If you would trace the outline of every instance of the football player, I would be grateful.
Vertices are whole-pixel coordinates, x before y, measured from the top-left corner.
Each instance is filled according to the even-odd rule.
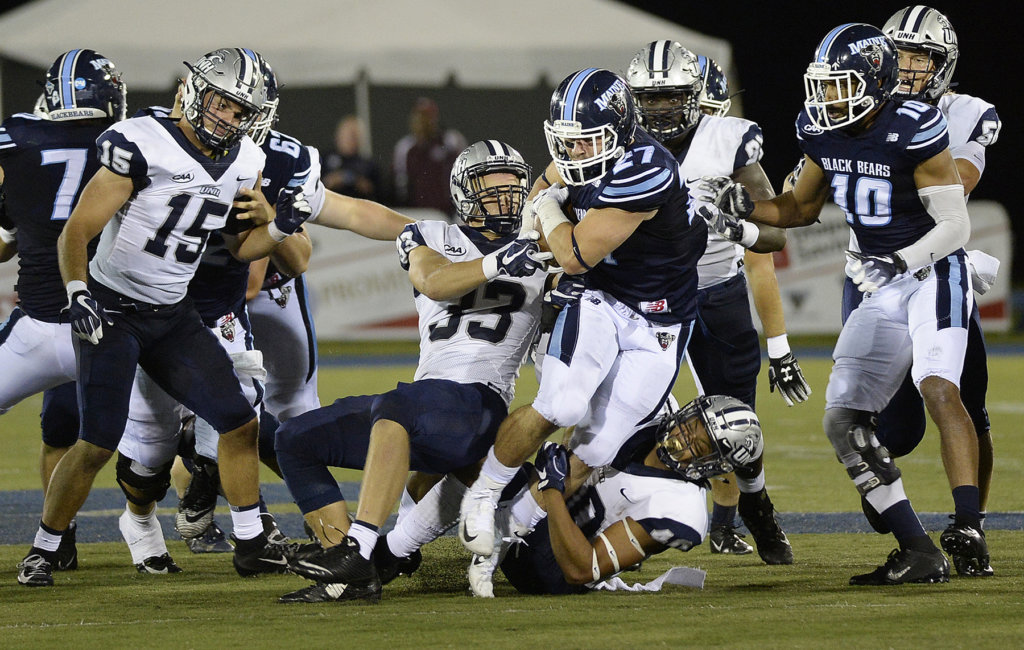
[[[532,594],[565,594],[585,592],[621,571],[671,547],[685,552],[702,543],[708,527],[706,492],[709,480],[754,462],[763,450],[762,433],[757,416],[745,403],[726,395],[700,396],[682,408],[667,408],[668,412],[638,432],[631,441],[631,453],[618,468],[605,467],[591,473],[579,490],[571,494],[565,489],[571,458],[565,447],[547,441],[537,456],[535,469],[527,463],[507,490],[514,495],[501,503],[496,518],[502,535],[490,557],[474,556],[468,572],[470,587],[475,596],[493,597],[492,571],[498,565],[518,592]]]
[[[63,533],[88,494],[94,478],[116,449],[125,428],[136,363],[163,389],[218,430],[222,486],[232,509],[235,569],[241,575],[286,571],[285,548],[268,543],[258,513],[257,415],[238,384],[231,359],[204,324],[185,293],[210,234],[227,226],[232,202],[242,188],[255,186],[265,158],[246,134],[260,114],[265,95],[263,76],[254,58],[239,49],[219,49],[200,58],[190,69],[183,97],[184,115],[181,119],[141,117],[117,123],[98,137],[97,151],[102,168],[89,180],[58,241],[58,258],[68,297],[68,315],[76,341],[79,405],[82,416],[80,436],[53,472],[33,546],[19,566],[19,583],[28,586],[52,586],[52,562]],[[285,189],[277,202],[275,219],[235,242],[235,254],[251,260],[266,255],[275,245],[299,229],[311,210],[298,191]],[[156,481],[145,474],[120,480],[124,490],[143,500]],[[87,244],[100,234],[96,255],[87,263]]]
[[[877,570],[850,578],[853,585],[948,582],[949,563],[925,532],[904,491],[900,471],[874,433],[874,418],[897,390],[908,368],[940,433],[944,457],[959,455],[964,462],[945,468],[957,502],[975,532],[980,527],[977,482],[977,439],[970,419],[960,400],[959,387],[973,297],[964,251],[970,228],[961,182],[951,154],[946,120],[936,107],[920,102],[891,101],[900,84],[896,47],[881,30],[866,24],[844,24],[832,30],[819,45],[805,74],[806,106],[797,119],[797,136],[806,157],[794,188],[769,201],[753,201],[742,186],[725,177],[707,179],[703,188],[724,213],[776,226],[791,227],[813,224],[829,196],[844,211],[861,249],[849,252],[848,274],[866,297],[845,322],[833,354],[835,362],[826,391],[825,432],[860,494],[870,503],[900,544]],[[987,565],[988,553],[983,536],[964,536],[964,552]]]
[[[296,554],[290,570],[318,583],[281,597],[281,602],[312,602],[380,599],[382,581],[375,563],[393,551],[376,552],[379,530],[399,498],[409,470],[443,475],[479,463],[492,443],[512,399],[515,378],[536,334],[546,277],[544,255],[538,251],[535,233],[520,233],[521,215],[530,187],[530,170],[517,150],[495,139],[474,143],[460,154],[451,172],[451,195],[461,222],[421,221],[408,225],[397,240],[400,260],[414,286],[421,338],[421,358],[413,381],[381,395],[343,397],[328,406],[291,418],[277,432],[276,449],[285,480],[304,517],[323,545]],[[365,468],[355,521],[349,526],[348,509],[328,466]]]
[[[712,59],[703,55],[697,56],[701,79],[701,89],[699,99],[700,110],[703,114],[720,117],[725,117],[731,109],[731,99],[727,77],[718,63]]]
[[[0,125],[0,175],[3,181],[3,216],[0,220],[0,238],[4,243],[4,260],[19,254],[18,304],[0,330],[0,363],[5,370],[0,378],[0,415],[28,396],[44,390],[40,465],[44,494],[57,463],[78,437],[78,412],[74,383],[76,373],[70,323],[60,317],[66,301],[57,261],[57,240],[85,185],[101,165],[94,153],[95,141],[106,128],[125,117],[126,90],[119,71],[109,59],[90,49],[75,49],[60,55],[46,73],[44,90],[34,114],[18,113]],[[76,568],[75,525],[72,521],[52,566],[60,570]],[[87,248],[90,255],[96,248],[93,240]]]
[[[539,392],[533,403],[515,410],[503,424],[478,478],[461,503],[459,537],[469,551],[486,557],[492,553],[494,537],[494,509],[500,494],[522,465],[557,428],[575,426],[569,448],[589,467],[609,465],[636,426],[654,417],[672,388],[696,316],[697,264],[707,242],[707,225],[686,216],[687,193],[679,178],[678,164],[667,149],[637,125],[633,95],[624,79],[607,70],[588,68],[569,75],[554,91],[544,128],[552,161],[531,190],[536,218],[555,260],[569,275],[581,275],[587,291],[560,311],[545,354]]]
[[[756,307],[764,327],[769,353],[769,378],[771,391],[778,390],[789,405],[806,400],[811,391],[788,344],[781,301],[770,252],[781,249],[786,242],[785,230],[746,222],[746,231],[727,229],[719,234],[710,221],[707,249],[698,264],[697,321],[686,354],[699,393],[729,395],[753,408],[761,356],[758,337],[751,318],[746,278],[750,278]],[[769,199],[776,195],[759,163],[762,154],[762,133],[757,124],[740,118],[702,114],[700,104],[713,63],[704,58],[703,71],[697,56],[676,42],[664,40],[651,42],[634,56],[625,76],[637,100],[641,124],[676,156],[682,177],[694,179],[707,175],[727,175],[746,186],[756,198]],[[774,514],[774,508],[766,491],[762,459],[738,474],[711,482],[714,504],[709,545],[713,553],[751,553],[751,548],[736,533],[733,526],[738,502],[740,514],[755,540],[759,554],[767,564],[789,564],[793,562],[792,549]],[[722,75],[716,85],[726,85]]]

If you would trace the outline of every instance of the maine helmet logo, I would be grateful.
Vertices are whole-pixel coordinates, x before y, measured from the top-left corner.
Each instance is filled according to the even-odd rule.
[[[880,71],[883,58],[883,53],[880,45],[872,43],[866,46],[860,50],[860,53],[870,67],[872,71],[876,73]]]
[[[603,110],[610,108],[620,115],[625,114],[625,102],[622,97],[622,93],[626,88],[625,81],[618,79],[594,102]]]

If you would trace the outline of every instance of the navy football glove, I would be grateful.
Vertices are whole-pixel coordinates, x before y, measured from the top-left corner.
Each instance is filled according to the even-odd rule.
[[[278,241],[282,241],[287,236],[295,233],[312,215],[311,207],[303,194],[301,187],[285,187],[280,190],[275,207],[276,215],[269,230],[273,238]]]
[[[537,243],[540,234],[536,231],[527,231],[506,246],[485,256],[482,260],[483,270],[485,277],[490,280],[502,275],[513,277],[526,277],[531,275],[539,269],[545,269],[547,260],[552,259],[553,255],[549,252],[541,252]]]
[[[769,358],[769,366],[768,373],[770,392],[774,392],[777,388],[789,407],[796,403],[806,401],[811,393],[811,390],[794,355],[790,351],[780,358]]]
[[[850,278],[857,286],[861,292],[870,293],[877,291],[888,283],[896,276],[907,271],[907,265],[899,253],[870,255],[848,250],[847,257],[851,260],[847,266],[847,272]]]
[[[742,184],[737,183],[727,176],[704,176],[697,185],[697,190],[710,196],[710,201],[724,214],[743,219],[749,218],[754,208],[754,203],[749,194]]]
[[[115,325],[100,304],[93,298],[87,288],[73,292],[69,297],[69,304],[65,309],[73,332],[77,337],[94,345],[98,344],[103,336],[103,324],[110,326]]]
[[[535,463],[535,468],[539,476],[538,490],[554,489],[564,493],[565,483],[569,473],[569,453],[568,448],[547,440],[538,452]]]
[[[565,307],[579,300],[586,288],[580,277],[567,274],[563,274],[554,288],[546,292],[543,299],[540,326],[540,331],[545,333],[552,331],[559,314]]]

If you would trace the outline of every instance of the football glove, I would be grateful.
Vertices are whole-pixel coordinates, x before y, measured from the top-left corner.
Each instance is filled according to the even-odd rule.
[[[301,187],[285,187],[280,190],[275,208],[276,215],[268,230],[276,241],[281,241],[286,237],[297,232],[302,225],[312,216],[312,210],[302,191]]]
[[[870,293],[877,291],[888,283],[896,276],[907,271],[906,263],[898,253],[870,255],[848,250],[847,255],[849,262],[846,268],[848,275],[861,292]]]
[[[749,194],[742,184],[737,183],[727,176],[703,176],[696,186],[698,191],[709,196],[712,203],[724,214],[742,219],[748,219],[754,208],[754,203]]]
[[[540,331],[544,333],[552,331],[559,314],[566,306],[579,300],[586,288],[580,277],[567,274],[563,274],[555,287],[545,293],[542,305],[542,312],[540,324]]]
[[[69,294],[69,303],[65,310],[73,333],[82,340],[97,346],[103,335],[103,324],[110,326],[115,325],[100,304],[93,298],[87,289],[79,289]]]
[[[539,477],[538,490],[555,489],[560,492],[564,493],[566,479],[569,473],[569,452],[567,448],[559,444],[547,440],[539,451],[536,458],[535,467]]]
[[[788,406],[792,407],[796,403],[803,402],[807,400],[812,391],[804,376],[797,360],[791,352],[787,352],[784,356],[777,358],[769,358],[768,376],[769,380],[770,392],[778,390]]]
[[[540,236],[537,231],[528,231],[504,247],[485,256],[482,260],[482,267],[485,277],[490,280],[502,275],[513,277],[524,277],[529,276],[539,269],[546,269],[546,262],[554,256],[549,252],[541,252],[536,242]]]
[[[755,244],[759,236],[759,230],[756,225],[718,210],[707,204],[703,204],[696,209],[696,213],[704,219],[710,230],[717,233],[727,240],[739,244],[748,249]]]

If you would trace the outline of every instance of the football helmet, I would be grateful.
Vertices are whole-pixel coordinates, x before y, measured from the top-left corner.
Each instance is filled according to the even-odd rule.
[[[898,50],[905,50],[917,54],[927,54],[929,62],[928,70],[899,68],[905,82],[892,94],[901,99],[912,99],[935,103],[949,88],[959,54],[957,36],[949,20],[941,13],[929,7],[919,5],[905,8],[892,16],[884,25],[882,31],[891,38]],[[927,79],[919,92],[912,91],[918,80]],[[909,90],[902,90],[902,86],[909,86]]]
[[[850,23],[836,27],[828,33],[818,46],[804,76],[805,88],[805,110],[813,124],[823,130],[830,130],[851,125],[868,115],[890,98],[899,85],[898,62],[894,43],[876,27],[860,23]]]
[[[663,417],[657,431],[657,456],[668,467],[692,481],[700,481],[733,471],[737,466],[747,466],[761,456],[763,449],[762,433],[758,417],[751,408],[736,398],[722,395],[700,396],[678,410]]]
[[[450,176],[450,194],[460,219],[470,226],[503,235],[517,232],[521,225],[521,214],[532,184],[531,170],[520,153],[509,145],[496,140],[486,140],[473,143],[459,154],[452,168]],[[493,173],[511,173],[517,178],[516,184],[486,187],[481,177]]]
[[[257,60],[264,77],[264,86],[266,94],[266,99],[263,104],[260,117],[252,127],[250,136],[258,146],[262,146],[270,130],[274,128],[278,119],[277,111],[279,103],[278,85],[275,73],[262,55],[252,50],[245,50],[245,52]]]
[[[652,135],[660,141],[670,140],[688,133],[697,123],[700,116],[700,99],[704,85],[697,57],[677,42],[664,40],[651,42],[634,56],[627,70],[626,79],[636,99],[641,125]],[[662,98],[662,106],[645,106],[645,101],[649,99]]]
[[[267,100],[263,71],[255,57],[245,50],[234,48],[217,49],[201,57],[193,64],[184,63],[190,69],[183,85],[182,107],[185,118],[193,128],[199,141],[218,152],[226,152],[234,146],[252,129],[263,113],[263,106]],[[219,98],[236,103],[241,109],[241,115],[237,124],[221,119],[214,110],[215,102]]]
[[[609,169],[608,165],[621,157],[625,148],[632,140],[636,125],[636,109],[632,93],[624,80],[613,72],[604,69],[588,68],[576,72],[565,78],[553,93],[550,106],[550,120],[544,122],[544,130],[550,154],[563,181],[570,185],[584,185],[603,176]]]
[[[99,119],[118,122],[126,117],[126,87],[114,63],[100,54],[90,49],[75,49],[60,55],[47,71],[43,84],[46,110],[50,120],[61,121],[88,119]]]
[[[727,115],[731,107],[731,101],[727,78],[724,72],[717,62],[701,54],[698,58],[703,84],[703,90],[700,97],[700,107],[704,113],[719,117]]]

